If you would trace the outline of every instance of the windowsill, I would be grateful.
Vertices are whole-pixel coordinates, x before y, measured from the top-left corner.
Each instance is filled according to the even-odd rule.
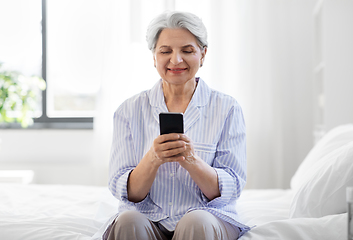
[[[93,131],[93,122],[36,122],[32,125],[26,128],[22,128],[20,124],[18,123],[0,123],[0,129],[2,130],[21,129],[25,130],[38,129],[92,129]]]

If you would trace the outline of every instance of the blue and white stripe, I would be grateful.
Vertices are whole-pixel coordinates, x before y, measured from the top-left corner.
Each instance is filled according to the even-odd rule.
[[[117,110],[114,115],[114,127],[113,142],[111,152],[109,179],[109,188],[113,195],[121,201],[119,212],[129,209],[137,210],[143,213],[152,221],[158,221],[172,232],[180,219],[186,212],[198,209],[205,209],[221,219],[241,228],[243,233],[250,229],[246,226],[241,224],[235,208],[236,201],[245,185],[246,179],[246,142],[245,125],[241,108],[234,98],[210,89],[203,80],[198,79],[198,85],[191,101],[184,115],[184,130],[186,135],[191,138],[194,143],[195,153],[217,171],[221,196],[211,201],[206,198],[192,179],[186,170],[177,163],[166,163],[159,168],[156,178],[147,197],[142,201],[138,203],[129,202],[127,198],[127,181],[129,174],[136,166],[150,148],[154,139],[159,135],[159,112],[168,112],[164,99],[161,79],[152,89],[143,92],[125,101]]]

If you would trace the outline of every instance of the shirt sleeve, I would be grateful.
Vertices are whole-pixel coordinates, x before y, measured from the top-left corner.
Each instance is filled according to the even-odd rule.
[[[246,131],[244,119],[241,107],[236,103],[229,112],[224,125],[219,142],[218,143],[213,166],[217,173],[218,177],[219,188],[221,196],[210,201],[202,193],[202,198],[209,207],[221,207],[230,203],[231,202],[236,200],[240,195],[246,183]]]
[[[134,163],[135,155],[133,148],[132,134],[130,129],[129,122],[122,116],[116,112],[114,114],[113,133],[113,137],[111,149],[109,168],[109,188],[112,194],[118,199],[122,201],[127,201],[127,181],[130,173],[135,167]]]

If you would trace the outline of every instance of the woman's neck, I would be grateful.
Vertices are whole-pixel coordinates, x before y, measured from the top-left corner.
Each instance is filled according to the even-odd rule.
[[[187,107],[191,100],[197,85],[197,82],[193,79],[182,85],[177,85],[171,84],[165,81],[163,81],[163,89],[165,101],[167,107],[170,112],[180,112],[184,113],[186,111]]]

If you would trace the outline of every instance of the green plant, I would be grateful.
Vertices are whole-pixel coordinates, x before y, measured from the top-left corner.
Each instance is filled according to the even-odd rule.
[[[25,76],[20,73],[16,71],[2,70],[2,65],[0,62],[0,123],[7,123],[16,122],[20,123],[23,128],[25,128],[33,124],[33,119],[35,111],[38,109],[38,101],[40,98],[42,90],[45,90],[46,86],[45,82],[42,78],[35,76],[29,77]]]

